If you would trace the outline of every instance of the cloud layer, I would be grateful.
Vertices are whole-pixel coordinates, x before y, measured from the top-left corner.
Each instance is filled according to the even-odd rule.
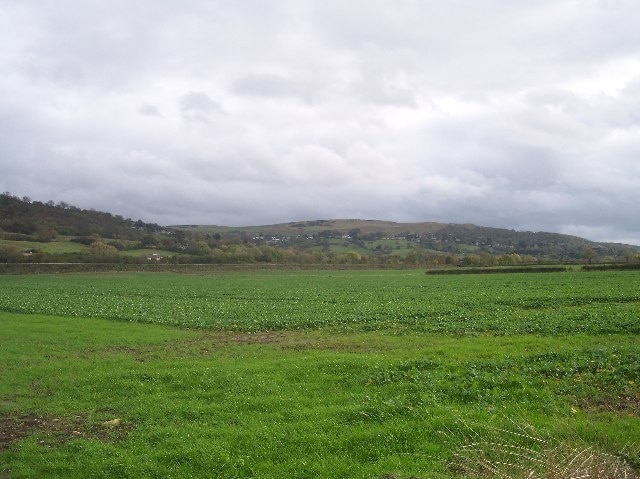
[[[286,221],[337,217],[424,221],[466,222],[508,228],[564,232],[596,239],[640,244],[640,92],[640,3],[622,0],[512,2],[459,0],[450,2],[324,1],[229,1],[45,2],[0,0],[0,189],[46,201],[51,199],[165,224],[262,224]]]

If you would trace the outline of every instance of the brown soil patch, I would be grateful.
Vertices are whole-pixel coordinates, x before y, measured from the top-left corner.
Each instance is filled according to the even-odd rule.
[[[46,417],[33,414],[27,414],[18,416],[0,415],[0,450],[8,449],[11,444],[35,433],[39,433],[41,437],[39,441],[41,445],[50,447],[59,444],[63,444],[73,439],[80,438],[91,438],[105,441],[119,438],[127,433],[131,429],[130,425],[120,422],[116,426],[103,423],[87,424],[86,417],[77,415],[58,418]]]
[[[582,399],[578,403],[579,407],[585,410],[601,412],[620,412],[627,413],[634,416],[637,416],[640,410],[640,393],[633,395],[633,394],[614,396],[603,396],[595,398]]]
[[[276,331],[254,332],[214,331],[199,331],[190,337],[169,341],[152,346],[130,347],[112,346],[99,350],[88,350],[86,354],[108,353],[129,355],[136,362],[145,362],[174,357],[202,355],[209,355],[218,350],[228,347],[250,345],[262,345],[285,350],[327,350],[343,352],[364,352],[374,350],[379,351],[387,346],[368,342],[361,338],[357,340],[351,340],[338,335],[337,337],[326,334],[315,334],[304,331]]]
[[[205,353],[212,349],[228,346],[239,345],[267,345],[283,349],[306,350],[362,351],[370,350],[371,346],[361,342],[351,341],[333,337],[329,335],[314,335],[304,331],[269,331],[265,332],[211,332],[187,341],[188,344],[200,346],[201,351]]]
[[[215,335],[210,339],[215,339],[221,344],[227,345],[228,344],[283,344],[290,343],[293,339],[290,334],[280,331],[278,332],[258,332],[254,333],[242,332],[224,333]]]

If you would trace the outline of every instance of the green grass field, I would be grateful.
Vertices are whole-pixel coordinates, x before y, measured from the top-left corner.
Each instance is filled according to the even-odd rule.
[[[54,254],[77,253],[85,253],[89,252],[89,247],[82,244],[73,242],[66,239],[62,239],[55,241],[47,242],[25,241],[15,241],[0,239],[0,246],[12,246],[20,251],[33,250]]]
[[[152,254],[157,254],[164,257],[171,257],[176,256],[178,257],[191,256],[185,253],[179,253],[160,249],[156,248],[139,248],[141,249],[125,250],[119,251],[119,254],[123,256],[140,257],[145,257]]]
[[[525,440],[520,433],[615,454],[639,468],[640,344],[640,272],[615,272],[433,276],[417,271],[233,272],[203,275],[151,274],[92,274],[0,276],[0,473],[10,477],[39,477],[408,478],[460,477],[457,455],[465,444],[506,430],[504,442]]]

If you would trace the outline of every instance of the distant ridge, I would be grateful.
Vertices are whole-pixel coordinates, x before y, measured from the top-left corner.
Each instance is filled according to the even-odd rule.
[[[618,244],[616,243],[600,243],[576,236],[550,232],[542,232],[520,231],[511,229],[481,226],[468,223],[414,222],[398,222],[382,220],[354,219],[327,219],[321,220],[297,221],[267,225],[243,226],[199,225],[179,225],[167,226],[169,228],[211,233],[227,233],[238,232],[272,234],[288,234],[315,233],[330,230],[346,233],[358,228],[364,234],[379,232],[390,234],[408,233],[413,234],[423,234],[443,232],[458,233],[472,233],[480,236],[489,235],[502,235],[506,233],[529,236],[554,236],[560,238],[583,241],[589,244]]]
[[[640,246],[590,241],[576,236],[547,232],[535,232],[464,224],[429,222],[398,222],[373,219],[321,219],[294,221],[278,224],[237,227],[210,225],[182,225],[165,227],[104,212],[82,209],[66,203],[40,202],[26,197],[20,198],[5,192],[0,197],[0,261],[83,261],[100,259],[104,256],[117,257],[124,260],[133,255],[142,256],[163,251],[150,259],[173,256],[174,260],[223,261],[353,261],[394,262],[399,256],[414,264],[449,256],[452,262],[462,258],[479,263],[490,262],[488,256],[521,255],[510,259],[516,262],[576,261],[631,262],[640,259]]]
[[[178,225],[169,227],[201,234],[240,235],[267,235],[291,237],[297,237],[301,235],[334,237],[341,235],[364,240],[404,238],[409,237],[414,243],[431,250],[456,253],[475,253],[483,251],[500,254],[513,253],[552,257],[557,259],[568,258],[579,258],[585,246],[594,249],[599,256],[615,256],[627,251],[640,252],[639,246],[616,243],[597,242],[576,236],[550,232],[534,232],[466,224],[427,222],[399,222],[380,220],[352,219],[318,219],[275,224],[237,227],[213,225]]]

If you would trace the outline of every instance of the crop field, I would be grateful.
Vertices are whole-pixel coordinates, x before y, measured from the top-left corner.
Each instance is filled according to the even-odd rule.
[[[640,468],[640,271],[435,276],[409,271],[230,272],[199,275],[159,273],[0,275],[0,477],[83,477],[357,478],[390,479],[471,477],[474,471],[492,471],[478,466],[479,456],[496,464],[517,463],[523,468],[520,476],[493,471],[496,477],[527,477],[528,471],[586,463],[580,453],[613,459],[625,467]]]

